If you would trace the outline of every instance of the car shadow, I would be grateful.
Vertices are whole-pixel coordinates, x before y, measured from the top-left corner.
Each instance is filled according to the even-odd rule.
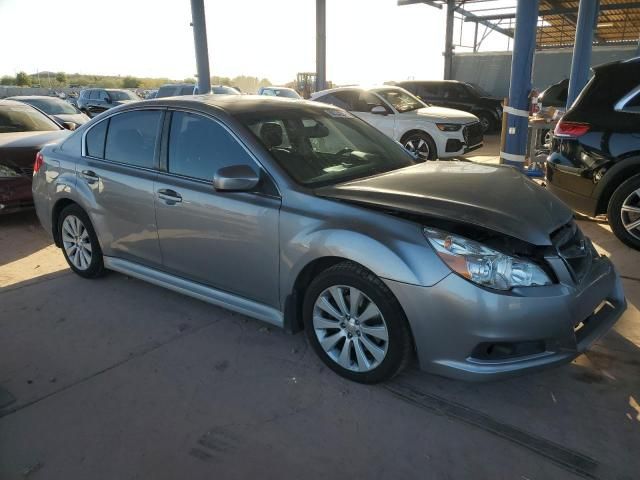
[[[22,212],[0,215],[0,243],[3,247],[0,251],[0,267],[21,259],[47,247],[53,243],[40,224],[34,210],[28,210]]]

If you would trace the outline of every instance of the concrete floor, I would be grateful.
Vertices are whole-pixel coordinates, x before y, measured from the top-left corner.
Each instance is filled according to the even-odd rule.
[[[32,213],[0,217],[0,410],[0,479],[228,479],[253,478],[518,479],[522,480],[587,478],[636,479],[640,474],[640,291],[640,254],[621,245],[601,222],[584,221],[580,224],[621,269],[630,309],[617,326],[588,353],[561,368],[494,383],[468,384],[428,375],[412,369],[387,385],[363,386],[345,381],[325,368],[308,347],[302,335],[289,335],[253,320],[115,273],[98,280],[86,281],[68,271],[59,251],[51,246]]]

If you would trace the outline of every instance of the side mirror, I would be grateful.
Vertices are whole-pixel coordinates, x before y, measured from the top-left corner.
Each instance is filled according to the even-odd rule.
[[[385,107],[384,107],[380,105],[376,105],[371,108],[370,113],[380,115],[384,115],[385,117],[388,113]]]
[[[258,185],[260,178],[253,168],[247,165],[235,165],[221,168],[215,174],[213,182],[214,188],[218,191],[251,191]]]
[[[65,129],[72,131],[74,131],[75,130],[77,125],[73,122],[63,122],[62,125]]]

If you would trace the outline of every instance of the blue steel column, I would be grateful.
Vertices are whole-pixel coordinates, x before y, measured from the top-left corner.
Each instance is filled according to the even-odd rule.
[[[324,90],[326,87],[326,0],[316,0],[316,91]]]
[[[197,81],[198,93],[210,93],[211,89],[210,82],[210,76],[207,38],[204,5],[203,0],[191,0],[192,20],[198,78]]]
[[[567,109],[572,104],[588,81],[591,63],[591,57],[593,40],[593,36],[597,23],[599,4],[599,0],[580,0],[571,69],[567,100]]]
[[[518,0],[516,14],[509,96],[509,106],[503,110],[507,113],[507,131],[505,137],[505,146],[501,156],[502,163],[516,166],[522,169],[524,163],[527,145],[529,96],[532,86],[531,81],[533,60],[536,43],[536,32],[538,17],[539,0]]]

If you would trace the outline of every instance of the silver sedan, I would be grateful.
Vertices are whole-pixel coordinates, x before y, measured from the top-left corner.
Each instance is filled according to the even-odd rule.
[[[371,126],[343,110],[323,104],[250,96],[199,96],[146,101],[111,109],[81,127],[61,143],[45,147],[36,159],[32,187],[40,221],[77,274],[92,279],[111,269],[246,314],[293,332],[303,330],[322,361],[339,374],[354,381],[372,383],[390,379],[416,357],[422,370],[463,379],[490,379],[570,361],[612,326],[627,307],[620,282],[611,262],[598,254],[573,221],[571,211],[558,199],[511,168],[460,162],[423,162]]]

